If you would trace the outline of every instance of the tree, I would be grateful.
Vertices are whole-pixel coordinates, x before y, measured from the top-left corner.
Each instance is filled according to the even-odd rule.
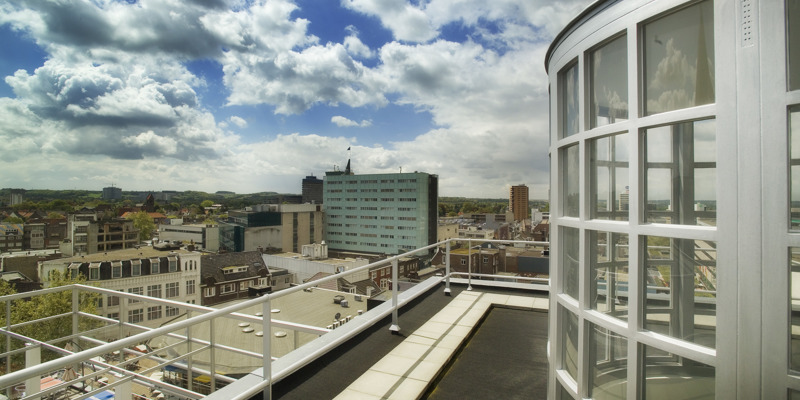
[[[47,319],[33,324],[23,326],[14,330],[20,334],[44,342],[51,341],[72,335],[72,291],[67,290],[59,292],[42,295],[34,295],[29,298],[13,301],[11,307],[11,325],[41,319]],[[80,312],[97,315],[97,304],[101,296],[99,293],[84,292],[79,294],[78,301],[78,308]],[[59,271],[54,271],[50,273],[49,287],[57,287],[74,284],[85,284],[85,279],[82,275],[74,279]],[[79,317],[78,324],[79,331],[84,332],[102,326],[103,322],[87,317]],[[15,290],[4,281],[0,280],[0,295],[14,294]],[[47,351],[42,351],[43,362],[57,357],[54,353]],[[12,341],[12,348],[19,348],[25,345],[18,341]],[[14,360],[14,364],[22,362],[21,356]],[[54,345],[63,347],[65,343],[53,342]],[[1,341],[0,348],[5,349],[5,341]],[[5,322],[5,307],[3,307],[2,317]],[[57,315],[65,315],[57,318],[48,318]]]
[[[8,217],[2,221],[5,223],[20,224],[25,222],[20,218],[18,217]]]
[[[200,205],[204,208],[213,206],[214,204],[215,203],[211,200],[203,200]]]
[[[153,220],[146,211],[141,211],[134,214],[130,214],[127,218],[133,221],[134,228],[139,231],[139,240],[148,240],[152,238],[152,235],[156,228]]]

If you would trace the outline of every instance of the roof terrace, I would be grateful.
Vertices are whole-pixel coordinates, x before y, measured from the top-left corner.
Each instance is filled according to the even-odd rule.
[[[493,280],[493,276],[449,272],[449,262],[444,276],[430,278],[405,291],[394,291],[391,300],[368,308],[365,298],[314,288],[324,280],[340,278],[340,274],[217,309],[81,285],[74,285],[3,297],[5,316],[10,315],[15,303],[36,296],[58,293],[70,300],[72,311],[11,325],[8,318],[1,331],[5,338],[0,364],[6,374],[0,376],[0,387],[8,398],[29,400],[47,397],[80,400],[113,392],[116,398],[160,399],[347,398],[463,398],[464,393],[496,393],[501,389],[505,398],[534,398],[546,396],[548,281],[532,278]],[[79,308],[82,299],[121,296],[121,306],[143,303],[146,309],[161,306],[180,309],[180,314],[169,324],[153,329],[126,322],[124,316],[118,320],[83,312]],[[349,274],[391,263],[393,287],[397,287],[399,258],[432,249],[441,245],[449,252],[453,239],[348,271]],[[71,333],[57,338],[41,337],[35,328],[47,322],[71,326]],[[544,246],[548,243],[523,242],[532,246]],[[471,240],[462,242],[472,248]]]

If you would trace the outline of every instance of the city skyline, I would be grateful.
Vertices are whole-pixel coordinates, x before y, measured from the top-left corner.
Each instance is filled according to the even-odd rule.
[[[0,187],[97,190],[113,183],[128,190],[179,190],[299,193],[301,178],[342,167],[351,157],[356,173],[428,172],[440,176],[440,195],[472,197],[506,193],[510,186],[525,182],[531,189],[531,198],[547,198],[548,173],[547,140],[547,83],[542,60],[552,37],[590,1],[526,2],[435,1],[386,4],[368,0],[346,0],[341,2],[279,1],[261,2],[215,1],[192,4],[143,1],[28,4],[0,1],[0,140],[4,140],[1,161]]]

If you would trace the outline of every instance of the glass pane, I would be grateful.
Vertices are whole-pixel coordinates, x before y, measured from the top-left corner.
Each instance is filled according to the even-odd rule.
[[[560,77],[561,96],[560,100],[561,130],[561,138],[576,134],[579,130],[579,107],[578,64],[576,62],[561,72]]]
[[[796,90],[800,89],[800,0],[787,0],[787,28],[788,36],[787,40],[788,48],[788,65],[787,67],[790,90]]]
[[[628,120],[628,106],[627,45],[626,36],[622,36],[597,49],[590,54],[591,76],[590,96],[591,106],[591,128]]]
[[[562,261],[563,265],[563,293],[567,294],[575,299],[578,299],[579,270],[579,229],[567,227],[562,227],[562,235],[563,257]]]
[[[800,372],[800,248],[794,247],[790,249],[790,318],[791,322],[790,331],[790,344],[791,348],[790,355],[790,368],[794,371]]]
[[[714,43],[713,30],[714,24],[713,5],[712,1],[704,1],[658,19],[645,25],[644,32],[645,107],[645,116],[653,114],[711,103],[715,102],[714,75]]]
[[[592,246],[591,284],[590,306],[591,308],[620,319],[627,320],[628,308],[628,268],[629,250],[628,235],[619,233],[590,231],[590,246]]]
[[[685,399],[699,400],[704,399],[714,400],[715,396],[715,369],[711,366],[667,353],[649,346],[643,345],[643,353],[645,361],[645,381],[644,388],[646,400],[662,400]]]
[[[576,315],[562,308],[563,317],[564,315],[562,329],[563,333],[562,348],[562,369],[566,370],[571,376],[573,379],[577,380],[578,334],[578,319]]]
[[[797,391],[789,389],[789,391],[788,396],[789,400],[800,400],[800,391]]]
[[[569,147],[562,149],[562,168],[563,172],[562,195],[562,207],[564,216],[579,217],[579,166],[579,153],[577,144]]]
[[[589,343],[591,347],[590,352],[590,383],[591,397],[596,400],[627,399],[627,338],[595,325],[590,325],[590,336]]]
[[[790,203],[790,228],[794,230],[800,229],[800,106],[796,106],[789,109],[789,117],[790,167]]]
[[[716,226],[716,137],[714,120],[703,120],[647,129],[644,134],[645,158],[645,221],[659,223]]]
[[[644,308],[645,314],[644,328],[650,330],[711,348],[715,348],[716,318],[716,243],[711,241],[684,239],[651,236],[644,238],[645,271],[642,275],[646,291]]]
[[[627,147],[628,141],[628,135],[625,133],[597,139],[591,142],[591,156],[592,178],[591,195],[593,199],[592,203],[592,219],[628,220],[628,211],[629,207],[628,196],[628,166],[629,156]]]

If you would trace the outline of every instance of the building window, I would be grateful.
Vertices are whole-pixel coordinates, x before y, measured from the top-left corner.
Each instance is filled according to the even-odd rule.
[[[459,261],[461,261],[461,265],[467,265],[467,259],[463,258]]]
[[[134,287],[128,289],[128,292],[132,294],[141,295],[143,294],[143,288],[141,287]],[[132,298],[130,299],[129,300],[129,304],[137,303],[141,300]]]
[[[155,306],[151,307],[148,307],[148,313],[147,311],[148,317],[147,315],[148,320],[154,320],[162,318],[162,306]]]
[[[579,131],[579,86],[578,81],[579,77],[577,60],[574,63],[568,66],[559,74],[560,86],[560,93],[559,109],[561,125],[560,126],[562,132],[561,137],[567,137],[576,133]]]
[[[179,308],[170,306],[166,306],[166,310],[165,313],[166,317],[174,317],[178,315],[180,310]]]
[[[627,149],[628,135],[624,133],[599,138],[590,142],[591,152],[591,215],[592,219],[628,220],[629,198],[628,168],[629,154]]]
[[[193,295],[195,292],[195,286],[196,288],[195,281],[193,280],[187,280],[186,283],[186,295]]]
[[[380,287],[383,289],[387,289],[388,287],[388,279],[384,279],[386,278],[380,280]]]
[[[800,230],[800,106],[794,106],[789,109],[789,137],[790,149],[789,153],[790,173],[790,212],[789,214],[790,218],[789,225],[792,230]]]
[[[160,271],[160,262],[158,258],[152,258],[154,259],[150,259],[151,266],[150,271],[151,274],[158,274]]]
[[[179,283],[177,282],[173,282],[171,283],[167,283],[166,286],[166,296],[167,298],[171,298],[178,297],[179,295]]]
[[[100,278],[100,263],[90,263],[89,270],[89,280],[99,280]]]
[[[80,270],[79,269],[81,264],[79,263],[71,263],[69,267],[68,268],[70,275],[71,279],[77,279],[80,274]]]
[[[716,226],[716,137],[714,120],[687,122],[647,129],[643,136],[644,148],[645,189],[643,189],[646,207],[644,219],[648,222],[675,224]]]
[[[267,286],[268,284],[268,279],[270,278],[259,278],[258,281],[258,285],[261,286]]]
[[[142,322],[144,317],[142,309],[135,309],[133,310],[129,310],[128,313],[128,322],[133,324],[140,323]]]
[[[122,262],[120,261],[113,261],[111,266],[112,272],[112,278],[121,278],[122,276]]]
[[[643,328],[655,332],[691,342],[711,348],[715,348],[716,329],[716,292],[717,288],[716,243],[712,241],[683,239],[653,236],[648,236],[643,239],[644,268],[640,275],[646,291],[644,302],[644,319]]]
[[[715,371],[714,367],[666,352],[643,344],[644,362],[644,377],[643,381],[645,398],[656,398],[668,391],[672,393],[681,393],[681,397],[696,399],[715,399]]]
[[[579,268],[580,264],[579,259],[579,229],[568,227],[561,227],[562,259],[562,270],[564,271],[562,292],[572,297],[577,300],[579,298],[578,293]]]
[[[712,1],[703,1],[692,6],[684,8],[646,24],[643,30],[644,72],[643,83],[645,116],[663,112],[713,103],[715,99],[714,84],[714,13]]]
[[[563,333],[561,352],[561,364],[560,369],[565,370],[571,376],[573,380],[577,380],[578,354],[578,319],[576,315],[562,308],[563,317],[561,330]]]
[[[800,247],[791,247],[789,254],[789,260],[788,260],[790,276],[789,283],[790,292],[789,305],[789,319],[791,322],[788,330],[790,347],[790,369],[795,372],[800,372],[800,307],[798,303],[800,303]]]
[[[135,260],[131,260],[131,275],[134,276],[140,276],[141,274],[141,260],[137,259]]]
[[[561,149],[562,155],[562,201],[562,216],[579,217],[579,200],[580,196],[579,177],[579,156],[578,145],[574,145]]]
[[[177,272],[178,270],[178,263],[177,258],[173,257],[169,257],[171,258],[168,258],[169,268],[169,272]]]
[[[628,234],[606,232],[590,231],[590,239],[589,243],[591,256],[590,307],[595,310],[627,321],[628,305],[629,299],[628,288],[629,262]]]
[[[119,321],[119,313],[108,313],[107,316],[107,318]]]
[[[590,102],[591,124],[592,128],[627,120],[628,114],[627,37],[624,35],[606,43],[589,54],[589,64],[591,69],[590,78]]]
[[[107,306],[111,307],[114,306],[118,306],[120,302],[120,300],[119,296],[108,296],[107,299]]]
[[[249,286],[250,281],[241,281],[239,284],[239,290],[242,291],[247,291]]]
[[[793,91],[800,89],[800,1],[794,0],[790,0],[786,2],[787,6],[787,10],[786,14],[787,18],[787,45],[788,49],[787,66],[789,89]]]
[[[230,284],[225,284],[221,285],[220,290],[220,294],[226,294],[235,292],[235,284],[229,283]]]
[[[149,285],[147,288],[147,294],[149,297],[160,298],[161,298],[161,287],[163,287],[159,284],[157,285]]]
[[[215,294],[215,287],[211,286],[213,287],[206,287],[204,290],[204,297],[213,297]]]
[[[619,384],[619,380],[609,380],[607,376],[625,377],[627,372],[627,340],[624,336],[616,334],[597,325],[589,324],[589,347],[590,384],[591,396],[595,398],[623,399],[627,397],[627,385]]]

